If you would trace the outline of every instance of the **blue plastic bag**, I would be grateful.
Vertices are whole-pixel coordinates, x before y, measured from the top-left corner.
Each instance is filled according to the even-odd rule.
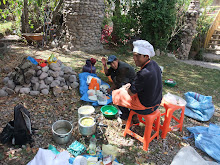
[[[210,120],[210,119],[213,115],[215,110],[212,101],[212,97],[210,96],[206,96],[193,92],[188,92],[183,95],[185,95],[185,99],[187,103],[185,109],[185,115],[200,121],[206,121]]]
[[[87,78],[89,75],[95,77],[99,78],[96,74],[92,73],[84,72],[79,74],[78,73],[80,84],[79,88],[81,96],[81,98],[80,99],[87,102],[91,102],[93,106],[99,106],[98,102],[97,101],[93,101],[88,98],[88,93],[87,95],[88,87],[88,86],[86,82],[87,80]],[[108,96],[111,98],[107,99],[107,104],[111,103],[112,101],[112,96]],[[101,85],[105,84],[110,85],[105,82],[101,80]]]
[[[209,127],[200,126],[192,127],[187,127],[188,130],[192,133],[193,133],[195,140],[195,146],[205,152],[210,156],[215,159],[219,164],[220,162],[220,127],[214,124],[210,124]]]

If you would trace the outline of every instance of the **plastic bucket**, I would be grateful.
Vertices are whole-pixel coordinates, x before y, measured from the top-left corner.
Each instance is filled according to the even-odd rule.
[[[72,125],[69,121],[63,120],[59,120],[57,121],[52,125],[52,129],[53,137],[54,141],[59,144],[64,144],[68,142],[69,142],[70,139],[72,135],[73,126]]]

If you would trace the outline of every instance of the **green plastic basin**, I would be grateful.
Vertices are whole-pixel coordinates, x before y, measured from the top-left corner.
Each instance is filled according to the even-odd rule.
[[[101,111],[104,117],[109,118],[115,118],[116,113],[117,115],[118,109],[112,105],[106,105],[101,107]]]

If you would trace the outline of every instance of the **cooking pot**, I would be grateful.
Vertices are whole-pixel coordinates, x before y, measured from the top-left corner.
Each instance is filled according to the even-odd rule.
[[[73,126],[72,125],[69,121],[63,120],[59,120],[57,121],[52,125],[52,129],[53,137],[54,141],[59,144],[63,144],[67,143],[70,139],[72,135]]]
[[[83,117],[90,116],[95,112],[95,108],[93,106],[89,105],[83,105],[85,106],[81,106],[78,110],[78,117],[79,119]]]
[[[85,116],[87,117],[83,117],[79,119],[78,123],[79,127],[79,130],[80,134],[84,135],[85,136],[89,136],[94,134],[96,130],[96,122],[94,118],[90,116]]]

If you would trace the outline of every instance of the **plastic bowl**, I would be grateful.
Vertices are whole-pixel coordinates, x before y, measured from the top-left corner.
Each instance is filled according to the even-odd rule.
[[[117,108],[111,105],[106,105],[101,107],[101,111],[104,117],[109,118],[115,118],[116,113],[117,115],[118,109]]]
[[[168,86],[172,87],[176,86],[177,83],[174,81],[171,82],[167,80],[165,80],[165,84]]]

